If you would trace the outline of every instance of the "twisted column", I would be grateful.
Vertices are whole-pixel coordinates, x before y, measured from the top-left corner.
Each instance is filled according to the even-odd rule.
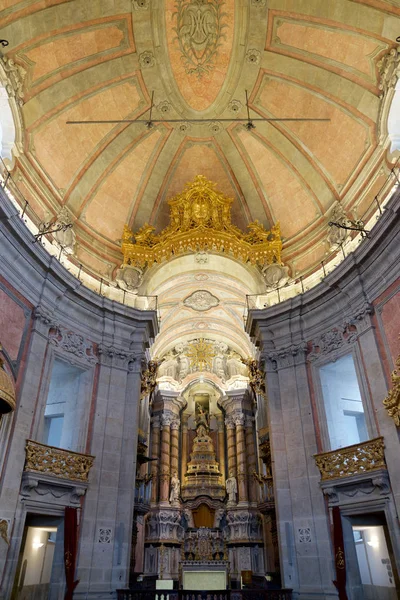
[[[171,422],[170,454],[170,473],[171,477],[175,472],[179,478],[179,431],[180,423],[178,418],[174,418]]]
[[[250,502],[256,503],[258,498],[257,495],[257,487],[255,479],[252,474],[256,471],[256,457],[255,453],[254,432],[254,417],[247,416],[245,421],[246,431],[245,429],[246,447],[247,456],[248,478],[248,486],[249,498]]]
[[[225,423],[227,431],[227,444],[228,466],[228,477],[232,473],[236,477],[237,468],[236,453],[236,445],[235,424],[231,416],[225,419]]]
[[[246,450],[245,441],[245,428],[244,430],[245,417],[243,414],[235,415],[236,435],[237,461],[237,474],[238,484],[239,502],[248,502],[247,479]]]
[[[161,452],[160,463],[161,467],[160,480],[160,502],[168,502],[169,496],[170,466],[170,450],[171,428],[172,416],[163,414],[161,418]]]
[[[151,438],[152,458],[156,458],[158,460],[152,462],[151,465],[152,482],[151,483],[151,503],[156,503],[158,500],[158,486],[159,470],[160,448],[160,417],[152,417],[151,422],[151,430],[152,436]]]
[[[220,470],[223,476],[223,480],[224,482],[226,477],[225,456],[225,438],[223,417],[222,413],[216,415],[218,434],[218,440],[219,460]]]
[[[181,482],[183,484],[186,473],[188,458],[188,420],[189,416],[187,413],[183,413],[182,418],[182,442],[181,465]]]

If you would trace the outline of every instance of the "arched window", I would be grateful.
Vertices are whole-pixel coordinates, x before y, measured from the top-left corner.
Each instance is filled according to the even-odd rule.
[[[15,142],[16,134],[13,116],[7,92],[4,86],[0,84],[0,155],[4,161],[4,159],[12,160],[12,152]]]
[[[391,141],[391,151],[400,150],[400,78],[397,82],[394,96],[391,105],[389,113],[388,122],[388,129],[389,137]]]

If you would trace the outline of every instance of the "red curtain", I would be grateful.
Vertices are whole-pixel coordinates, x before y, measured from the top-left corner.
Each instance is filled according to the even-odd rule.
[[[344,549],[343,532],[340,511],[339,507],[335,506],[332,510],[333,516],[334,549],[335,553],[336,580],[333,582],[337,589],[339,596],[339,600],[348,600],[346,589],[346,565]]]
[[[64,532],[64,559],[66,582],[66,587],[65,600],[72,600],[74,591],[79,582],[79,580],[74,581],[75,569],[76,567],[78,532],[77,508],[67,507],[65,509]]]

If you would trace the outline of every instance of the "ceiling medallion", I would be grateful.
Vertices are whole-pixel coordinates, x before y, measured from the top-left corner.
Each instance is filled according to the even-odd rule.
[[[222,22],[226,14],[221,10],[225,0],[176,0],[175,6],[176,10],[177,25],[174,29],[184,64],[186,73],[190,75],[195,74],[199,79],[205,74],[214,69],[219,47],[224,36],[223,29],[228,26]]]
[[[218,298],[206,290],[199,290],[194,292],[190,295],[184,299],[183,304],[199,312],[206,311],[220,304]]]
[[[155,228],[147,223],[134,234],[125,224],[121,247],[124,258],[122,264],[144,267],[187,253],[195,253],[205,251],[229,255],[246,263],[258,264],[262,267],[268,264],[282,264],[281,259],[282,245],[279,222],[268,232],[258,220],[248,225],[248,232],[244,233],[231,223],[231,207],[233,200],[215,190],[216,184],[209,181],[203,175],[197,175],[193,182],[187,184],[184,191],[168,201],[170,208],[170,224],[159,234],[155,234]]]
[[[188,344],[188,349],[186,353],[190,363],[190,366],[195,368],[200,371],[207,369],[212,369],[212,360],[216,354],[214,348],[214,344],[201,338]]]

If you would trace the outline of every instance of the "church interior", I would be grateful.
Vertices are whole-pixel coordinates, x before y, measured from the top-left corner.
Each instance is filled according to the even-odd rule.
[[[397,600],[400,589],[400,0],[0,0],[0,600]]]

